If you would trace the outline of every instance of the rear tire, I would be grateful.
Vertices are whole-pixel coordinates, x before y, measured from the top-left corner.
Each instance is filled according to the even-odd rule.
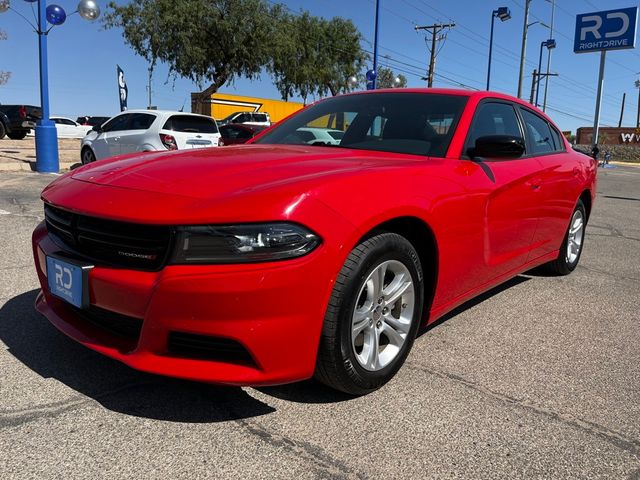
[[[6,128],[2,122],[0,120],[0,139],[2,139],[5,137],[6,133]]]
[[[424,294],[422,269],[417,252],[410,242],[403,237],[394,233],[381,233],[362,242],[350,253],[338,276],[326,311],[317,359],[315,377],[321,382],[335,389],[354,395],[362,395],[380,388],[394,376],[403,364],[412,346],[421,318]]]
[[[81,161],[83,165],[85,165],[96,161],[96,159],[95,155],[91,149],[90,147],[86,147],[82,150],[81,157]]]
[[[569,275],[577,266],[583,249],[587,217],[585,208],[583,202],[579,199],[571,218],[570,222],[557,258],[553,261],[545,265],[547,271],[556,275]]]
[[[7,133],[8,138],[14,140],[21,140],[25,138],[28,132],[29,131],[23,130],[16,132]]]

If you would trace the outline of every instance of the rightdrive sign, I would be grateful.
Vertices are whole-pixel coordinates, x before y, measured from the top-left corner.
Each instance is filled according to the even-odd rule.
[[[598,51],[626,49],[635,48],[635,43],[638,13],[638,7],[627,8],[577,15],[574,43],[574,53],[582,53]]]

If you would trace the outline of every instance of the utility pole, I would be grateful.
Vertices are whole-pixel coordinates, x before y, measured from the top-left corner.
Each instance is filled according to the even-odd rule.
[[[636,80],[635,83],[634,82],[636,88],[638,88],[638,106],[637,115],[636,128],[640,128],[640,80]]]
[[[148,109],[151,109],[152,105],[152,84],[153,66],[150,65],[148,68],[148,84],[147,88],[148,92]]]
[[[623,95],[621,109],[620,120],[619,118],[618,128],[620,128],[622,124],[624,111],[626,95],[626,93],[623,93]]]
[[[536,85],[538,73],[536,69],[534,69],[532,77],[532,81],[531,88],[529,103],[533,105],[534,101],[534,97],[536,89]]]
[[[522,90],[524,73],[525,59],[526,46],[528,27],[528,21],[529,11],[531,0],[525,0],[525,9],[523,29],[522,40],[521,52],[519,74],[517,97],[522,99]]]
[[[543,102],[543,106],[542,110],[546,113],[547,95],[549,79],[549,75],[552,53],[550,48],[548,54],[546,72],[545,84]],[[555,11],[555,0],[547,0],[552,2],[551,21],[549,38],[553,38],[554,23]]]
[[[430,59],[428,73],[426,78],[428,87],[431,88],[433,85],[437,42],[445,37],[438,37],[439,33],[445,29],[449,29],[455,27],[455,23],[450,23],[448,24],[436,24],[424,26],[416,26],[415,31],[423,30],[428,31],[431,35],[431,40]]]

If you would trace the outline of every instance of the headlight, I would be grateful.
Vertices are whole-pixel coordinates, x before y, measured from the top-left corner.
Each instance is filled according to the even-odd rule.
[[[310,231],[301,226],[289,223],[193,226],[178,227],[176,247],[173,256],[172,263],[183,264],[212,264],[262,262],[293,258],[305,255],[314,249],[320,242],[320,238]]]

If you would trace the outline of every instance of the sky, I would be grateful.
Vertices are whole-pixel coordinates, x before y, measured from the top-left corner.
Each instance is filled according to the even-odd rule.
[[[452,22],[456,24],[439,43],[434,86],[482,89],[486,86],[491,11],[504,5],[511,10],[511,19],[504,22],[495,20],[491,89],[513,95],[517,92],[525,0],[380,0],[379,42],[379,63],[407,76],[409,87],[423,87],[429,54],[424,32],[416,32],[414,26]],[[62,26],[56,27],[49,34],[49,80],[51,113],[74,118],[81,115],[113,115],[119,112],[116,63],[123,68],[129,90],[129,108],[145,108],[148,102],[146,61],[137,56],[125,43],[120,30],[104,30],[100,21],[89,22],[73,14]],[[562,130],[574,130],[581,126],[592,126],[600,55],[596,53],[573,54],[573,41],[576,14],[635,6],[631,0],[556,0],[553,37],[558,45],[552,54],[550,71],[559,75],[549,79],[547,112]],[[37,37],[32,28],[13,10],[0,14],[0,29],[7,33],[8,40],[0,42],[0,70],[13,72],[9,83],[0,87],[0,104],[39,104],[38,56]],[[626,96],[623,126],[635,126],[640,94],[634,83],[640,72],[640,51],[636,49],[607,52],[601,120],[602,126],[617,126],[624,92]],[[307,10],[315,15],[329,18],[337,16],[351,19],[363,35],[362,48],[373,52],[375,0],[282,0],[293,13]],[[552,8],[550,0],[531,0],[529,23],[538,22],[529,27],[523,95],[527,99],[531,88],[532,70],[537,67],[541,43],[550,37],[550,29],[541,24],[551,25]],[[169,79],[167,65],[159,65],[153,80],[153,104],[162,109],[190,109],[190,93],[199,89],[189,79]],[[224,92],[278,99],[279,95],[269,75],[264,74],[257,80],[237,79],[219,90]],[[11,7],[32,20],[31,3],[21,0],[11,0]],[[69,15],[76,7],[76,1],[57,0]],[[97,0],[103,10],[108,2]],[[543,57],[543,71],[546,63],[546,51]]]

